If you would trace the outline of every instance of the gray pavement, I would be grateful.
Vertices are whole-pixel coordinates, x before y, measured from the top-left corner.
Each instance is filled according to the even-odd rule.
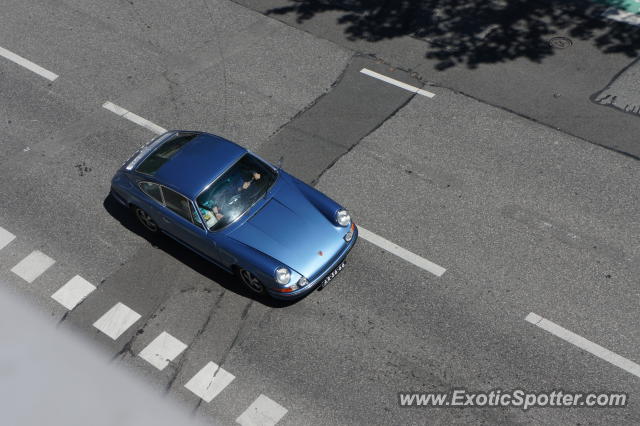
[[[53,2],[11,2],[0,19],[0,45],[60,75],[53,83],[0,57],[0,121],[3,149],[0,155],[0,227],[17,237],[0,250],[0,281],[6,291],[24,295],[54,322],[98,346],[123,371],[149,384],[205,419],[232,425],[262,394],[287,410],[278,425],[510,423],[542,424],[639,423],[639,378],[525,321],[531,311],[634,362],[639,362],[638,305],[638,170],[635,158],[602,147],[599,134],[614,133],[632,148],[637,117],[590,101],[588,96],[605,87],[609,77],[592,87],[592,75],[574,83],[560,115],[542,116],[545,73],[578,64],[576,56],[552,56],[535,67],[518,60],[472,71],[455,68],[428,78],[429,62],[416,55],[416,38],[380,41],[342,40],[326,14],[300,23],[279,21],[229,1],[172,3],[57,0]],[[348,259],[348,267],[326,288],[292,304],[253,298],[233,278],[170,239],[145,235],[126,209],[107,196],[112,173],[141,144],[153,137],[153,133],[100,107],[109,100],[163,127],[204,130],[223,135],[274,161],[283,155],[285,168],[345,205],[360,226],[447,269],[440,278],[361,238]],[[630,395],[627,408],[520,409],[516,408],[402,408],[397,401],[399,391],[447,391],[462,387],[476,391],[495,389],[618,391]],[[235,378],[209,403],[184,386],[210,361]],[[139,354],[163,331],[188,346],[160,372]],[[113,340],[92,325],[119,302],[141,315]],[[70,312],[50,297],[76,274],[98,287]],[[55,263],[30,284],[10,270],[35,249],[51,257]],[[429,99],[359,72],[365,67],[395,80],[432,91],[436,96]],[[601,70],[610,70],[624,61],[618,54],[605,64],[587,41],[572,44]],[[390,54],[370,57],[364,45]]]

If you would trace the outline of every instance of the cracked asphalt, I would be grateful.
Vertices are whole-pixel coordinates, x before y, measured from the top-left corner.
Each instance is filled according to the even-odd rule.
[[[0,18],[0,45],[60,75],[53,83],[0,57],[0,129],[3,135],[0,156],[0,226],[17,237],[0,250],[0,280],[7,291],[21,295],[61,328],[70,330],[111,359],[111,364],[164,394],[166,403],[186,406],[195,417],[212,423],[231,424],[262,394],[286,409],[280,425],[517,423],[536,424],[635,424],[640,422],[640,378],[526,322],[531,311],[633,362],[640,362],[638,321],[640,236],[637,153],[638,117],[590,101],[628,61],[620,53],[604,58],[586,40],[573,43],[595,72],[571,83],[551,111],[544,97],[568,81],[545,79],[582,63],[578,53],[551,56],[538,63],[516,60],[473,69],[459,66],[436,73],[414,38],[369,42],[347,39],[331,13],[300,22],[289,15],[262,14],[285,0],[265,2],[214,0],[105,2],[98,0],[8,1]],[[102,108],[108,100],[164,128],[206,130],[234,141],[275,162],[283,156],[283,168],[347,206],[358,225],[447,269],[440,278],[361,238],[349,256],[346,268],[324,289],[294,303],[254,298],[232,277],[168,238],[146,235],[128,211],[108,196],[112,173],[153,133]],[[458,387],[480,392],[495,389],[617,391],[630,395],[626,408],[406,408],[399,405],[398,392],[449,391]],[[165,330],[188,347],[160,371],[138,354]],[[140,318],[113,340],[92,325],[118,302],[138,313]],[[209,361],[219,366],[205,387],[212,388],[223,371],[235,378],[209,403],[184,387]],[[98,287],[69,312],[50,296],[76,274]],[[56,263],[30,284],[10,270],[35,249],[49,255]],[[430,99],[361,73],[363,68],[436,94]],[[633,90],[626,76],[610,90]]]

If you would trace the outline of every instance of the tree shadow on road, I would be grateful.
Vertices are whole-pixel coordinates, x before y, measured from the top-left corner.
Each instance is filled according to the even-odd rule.
[[[352,40],[364,40],[372,42],[406,36],[417,38],[427,42],[426,57],[437,61],[436,69],[446,69],[460,64],[475,69],[479,64],[503,62],[523,58],[538,62],[554,53],[554,43],[549,40],[558,35],[581,40],[589,40],[604,53],[623,53],[634,58],[640,49],[640,32],[637,27],[607,19],[600,15],[611,6],[623,10],[623,0],[608,0],[606,5],[588,1],[530,0],[289,0],[289,5],[268,10],[266,14],[275,15],[296,14],[299,24],[319,14],[330,12],[339,14],[338,22],[344,26],[345,34]]]

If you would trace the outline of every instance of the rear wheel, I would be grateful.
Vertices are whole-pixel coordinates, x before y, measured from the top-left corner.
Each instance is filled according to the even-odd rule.
[[[158,232],[159,228],[158,226],[148,213],[144,210],[134,205],[132,208],[136,217],[141,224],[149,231],[153,233]]]
[[[236,272],[243,284],[254,293],[259,294],[263,294],[265,291],[265,287],[255,275],[249,271],[243,268],[237,268]]]

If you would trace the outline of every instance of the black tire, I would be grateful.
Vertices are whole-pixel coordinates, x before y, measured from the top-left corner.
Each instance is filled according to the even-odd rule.
[[[247,270],[243,268],[238,267],[235,268],[236,274],[245,287],[249,289],[252,293],[257,294],[264,294],[266,291],[264,285],[260,281],[254,274]]]
[[[147,212],[143,209],[137,206],[133,205],[132,204],[131,208],[135,217],[142,226],[150,233],[155,234],[159,232],[159,227]]]

